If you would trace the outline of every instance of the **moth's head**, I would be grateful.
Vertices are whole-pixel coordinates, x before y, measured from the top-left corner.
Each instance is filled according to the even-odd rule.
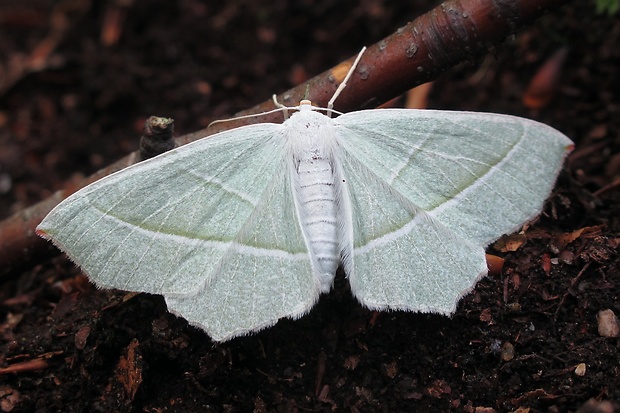
[[[302,111],[313,110],[313,107],[311,101],[306,99],[302,99],[304,100],[301,100],[298,107],[299,111]]]

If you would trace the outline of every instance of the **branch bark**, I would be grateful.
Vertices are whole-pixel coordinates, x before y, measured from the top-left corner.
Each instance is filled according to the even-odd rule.
[[[442,72],[460,62],[477,60],[495,45],[548,10],[569,2],[569,0],[449,0],[415,20],[388,37],[369,47],[344,91],[335,103],[335,109],[345,112],[376,106],[418,85],[434,79]],[[34,264],[34,259],[40,260],[59,252],[34,234],[35,227],[52,208],[75,191],[103,177],[139,161],[139,154],[135,152],[90,176],[72,183],[42,202],[17,213],[0,223],[0,276],[16,272]],[[302,98],[308,98],[315,104],[324,108],[352,64],[352,58],[277,97],[278,101],[288,106],[295,106]],[[177,145],[182,145],[226,129],[259,122],[282,122],[282,115],[278,113],[216,124],[211,128],[202,130],[177,138]],[[272,99],[236,115],[244,115],[262,113],[275,108]]]

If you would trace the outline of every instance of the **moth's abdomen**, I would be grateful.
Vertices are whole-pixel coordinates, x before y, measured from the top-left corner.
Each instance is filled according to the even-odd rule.
[[[300,160],[297,168],[298,178],[298,201],[300,221],[306,235],[308,247],[314,256],[319,267],[319,273],[322,291],[328,291],[331,287],[332,282],[340,260],[338,237],[337,208],[333,169],[329,159],[315,157],[315,158]]]

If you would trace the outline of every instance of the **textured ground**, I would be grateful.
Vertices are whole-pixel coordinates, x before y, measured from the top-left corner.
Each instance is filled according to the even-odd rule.
[[[617,179],[620,175],[620,97],[619,68],[620,21],[595,11],[594,2],[575,2],[570,6],[552,12],[501,45],[483,61],[451,69],[432,85],[428,106],[433,108],[490,111],[531,117],[561,130],[577,143],[541,218],[508,245],[498,243],[488,251],[506,258],[503,273],[483,280],[462,302],[454,318],[404,313],[377,313],[361,308],[350,296],[346,280],[339,278],[335,291],[324,297],[309,315],[297,321],[286,320],[259,334],[215,346],[205,334],[167,313],[162,297],[96,290],[64,257],[32,263],[31,270],[0,279],[0,368],[22,366],[23,370],[0,375],[0,410],[5,411],[119,411],[172,412],[197,411],[263,412],[316,411],[455,411],[586,412],[618,410],[620,397],[619,339],[599,336],[596,313],[609,308],[620,316],[618,246],[620,228]],[[0,53],[4,76],[0,96],[0,219],[46,197],[76,174],[89,174],[135,149],[144,119],[151,114],[174,117],[178,135],[203,128],[211,121],[258,103],[355,54],[362,44],[373,44],[432,6],[428,3],[378,1],[275,1],[199,2],[135,1],[117,15],[102,2],[30,0],[0,4]],[[565,45],[569,50],[554,98],[537,110],[522,104],[526,88],[544,62]],[[8,85],[8,72],[17,58],[53,44],[49,58]]]

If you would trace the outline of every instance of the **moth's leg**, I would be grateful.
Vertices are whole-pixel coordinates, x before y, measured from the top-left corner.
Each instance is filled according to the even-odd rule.
[[[288,107],[278,102],[276,94],[272,94],[272,99],[276,108],[281,109],[283,112],[283,116],[285,120],[289,118],[288,113]]]

